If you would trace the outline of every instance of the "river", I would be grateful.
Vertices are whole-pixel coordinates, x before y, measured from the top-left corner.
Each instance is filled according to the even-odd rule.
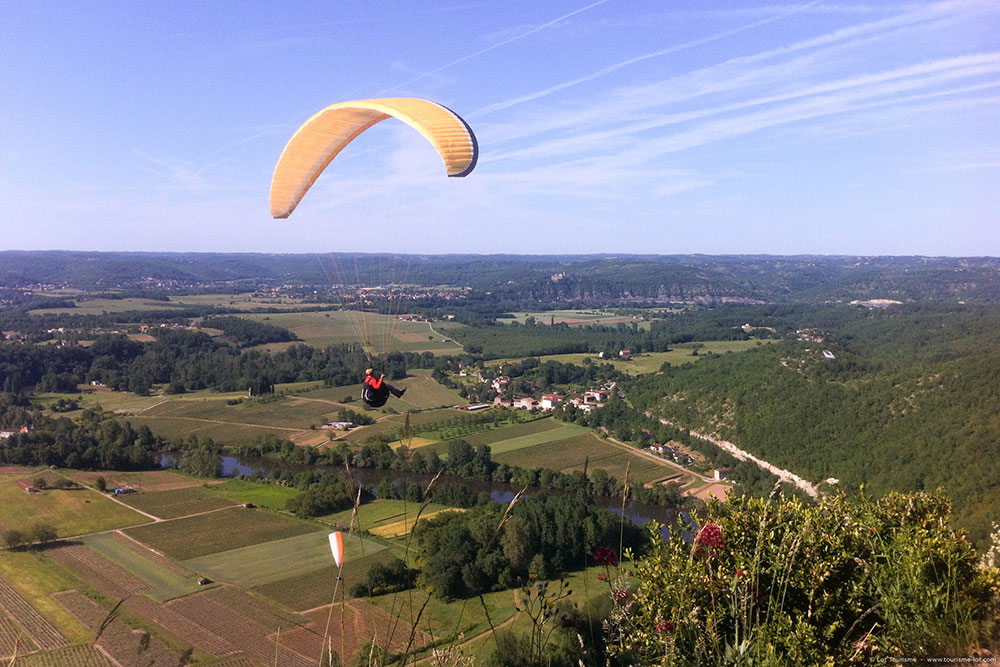
[[[325,465],[310,465],[257,457],[238,457],[223,455],[220,461],[221,477],[228,478],[243,476],[268,476],[281,471],[298,473],[303,471],[342,472],[344,468]],[[664,528],[661,532],[666,537],[666,526],[673,521],[677,508],[642,503],[628,500],[623,507],[621,498],[593,496],[594,503],[626,518],[641,527],[653,519]],[[375,487],[382,478],[387,477],[394,483],[416,482],[424,486],[430,483],[434,475],[365,468],[352,468],[351,473],[356,482],[375,495]],[[498,482],[468,479],[442,475],[438,483],[446,482],[459,484],[478,494],[486,491],[496,503],[508,504],[523,487]],[[178,452],[160,452],[160,467],[176,467]],[[539,487],[529,487],[524,496],[541,491]],[[559,489],[550,489],[550,493],[567,493]]]

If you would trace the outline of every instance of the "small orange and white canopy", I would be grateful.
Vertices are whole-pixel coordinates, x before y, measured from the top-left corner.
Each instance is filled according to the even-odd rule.
[[[341,567],[343,561],[344,551],[344,543],[342,533],[338,531],[329,534],[329,540],[331,551],[337,568]]]
[[[319,111],[298,128],[286,145],[275,168],[270,189],[270,213],[275,218],[287,218],[322,172],[345,146],[363,132],[377,123],[390,117],[399,119],[424,135],[443,159],[448,176],[463,177],[472,172],[478,159],[478,145],[472,130],[462,118],[444,106],[425,100],[413,98],[381,98],[337,103]]]

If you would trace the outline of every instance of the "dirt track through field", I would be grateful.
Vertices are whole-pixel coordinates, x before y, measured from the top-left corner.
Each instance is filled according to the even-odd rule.
[[[311,429],[271,426],[231,421],[213,420],[201,418],[172,416],[168,415],[156,415],[154,418],[158,420],[177,420],[228,426],[235,426],[265,429],[274,431],[275,430],[295,432],[307,431]]]

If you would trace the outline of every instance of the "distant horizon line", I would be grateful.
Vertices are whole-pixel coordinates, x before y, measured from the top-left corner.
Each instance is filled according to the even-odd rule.
[[[405,252],[383,251],[379,252],[363,251],[284,252],[199,250],[185,251],[161,250],[90,250],[68,249],[0,249],[0,255],[25,254],[131,255],[136,256],[201,255],[293,257],[300,256],[353,256],[438,257],[555,257],[578,258],[661,258],[694,257],[759,258],[854,258],[861,259],[884,258],[926,259],[931,260],[956,259],[1000,260],[1000,255],[936,255],[914,254],[826,253],[803,252],[797,253],[707,253],[693,252],[659,253],[585,252],[564,253],[552,252],[524,253],[498,252],[491,253],[481,252]]]

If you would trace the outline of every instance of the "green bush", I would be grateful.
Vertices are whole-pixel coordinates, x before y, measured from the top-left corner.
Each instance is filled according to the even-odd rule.
[[[677,526],[666,541],[651,527],[651,550],[631,568],[616,568],[601,576],[609,585],[615,606],[609,627],[609,651],[637,664],[706,665],[868,664],[879,659],[963,656],[995,630],[1000,574],[994,563],[980,560],[963,535],[950,527],[950,503],[941,493],[891,494],[877,502],[863,495],[852,501],[840,493],[811,506],[795,500],[742,498],[710,502],[700,526]]]

